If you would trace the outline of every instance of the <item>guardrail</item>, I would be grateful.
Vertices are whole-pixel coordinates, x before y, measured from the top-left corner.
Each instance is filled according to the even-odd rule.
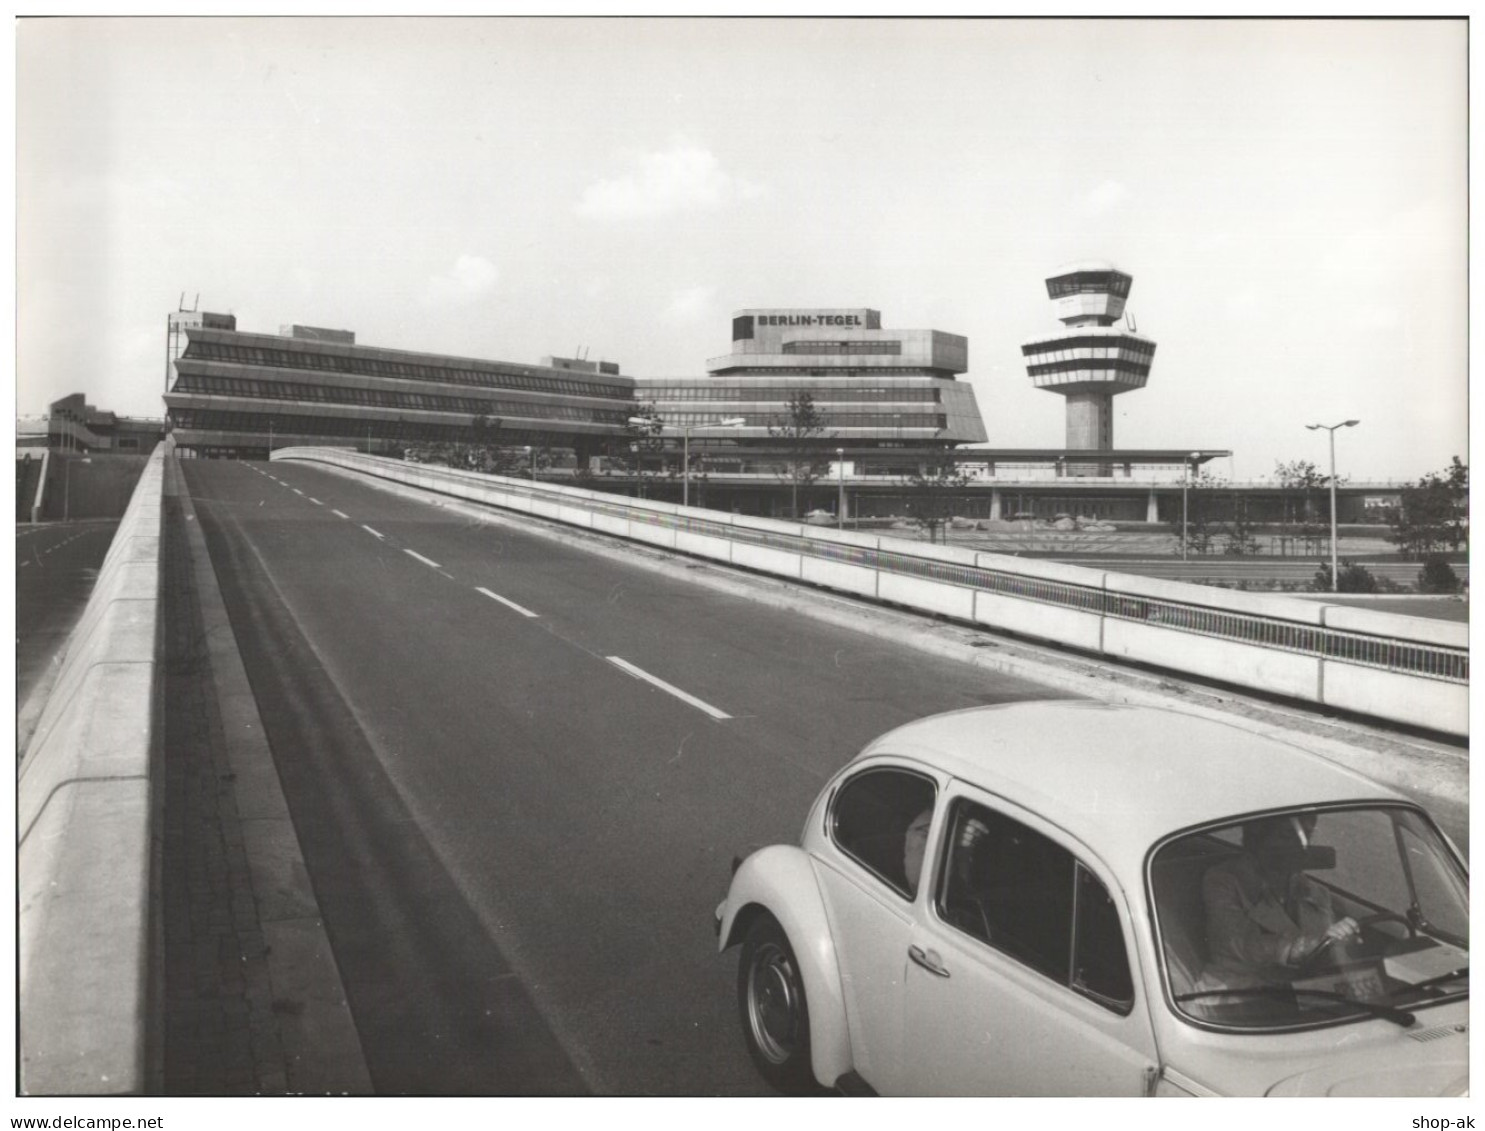
[[[375,457],[338,449],[288,448],[272,452],[274,459],[319,462],[450,495],[1051,642],[1123,661],[1147,664],[1370,716],[1457,735],[1468,735],[1468,626],[1298,599],[1233,591],[954,547],[929,546],[886,537],[677,506]]]
[[[153,834],[151,772],[158,734],[158,661],[162,491],[166,442],[151,454],[117,529],[82,617],[68,641],[63,665],[20,766],[17,787],[17,870],[20,1087],[24,1093],[54,1095],[141,1093],[146,1090],[152,915]]]

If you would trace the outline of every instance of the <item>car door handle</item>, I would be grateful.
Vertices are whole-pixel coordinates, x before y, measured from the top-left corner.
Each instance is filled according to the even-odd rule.
[[[908,956],[915,963],[937,976],[945,978],[951,977],[947,968],[943,966],[936,952],[930,951],[926,952],[920,947],[916,945],[911,945],[908,949]]]

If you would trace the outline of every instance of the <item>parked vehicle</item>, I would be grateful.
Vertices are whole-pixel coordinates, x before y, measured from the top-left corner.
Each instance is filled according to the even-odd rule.
[[[1051,1095],[1457,1095],[1467,1089],[1468,873],[1459,853],[1419,806],[1308,751],[1222,722],[1165,710],[1058,701],[978,708],[917,721],[877,739],[828,783],[808,814],[801,844],[764,847],[740,862],[716,915],[721,948],[741,947],[736,995],[746,1044],[763,1077],[785,1092],[827,1087],[892,1094]]]

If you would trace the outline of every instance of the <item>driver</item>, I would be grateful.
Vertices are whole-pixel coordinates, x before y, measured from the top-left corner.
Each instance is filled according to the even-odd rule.
[[[1335,918],[1329,891],[1301,871],[1316,817],[1309,815],[1260,819],[1242,825],[1242,855],[1213,866],[1204,875],[1202,889],[1210,963],[1203,981],[1227,988],[1293,979],[1296,967],[1325,945],[1345,944],[1360,934],[1357,922],[1349,917]]]

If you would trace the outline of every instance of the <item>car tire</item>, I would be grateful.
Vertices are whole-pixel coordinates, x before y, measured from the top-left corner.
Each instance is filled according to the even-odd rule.
[[[742,943],[738,974],[738,1003],[744,1036],[751,1059],[765,1079],[778,1090],[787,1094],[806,1094],[818,1091],[811,1064],[808,1008],[803,980],[792,948],[778,921],[765,912],[760,914],[749,927]]]

